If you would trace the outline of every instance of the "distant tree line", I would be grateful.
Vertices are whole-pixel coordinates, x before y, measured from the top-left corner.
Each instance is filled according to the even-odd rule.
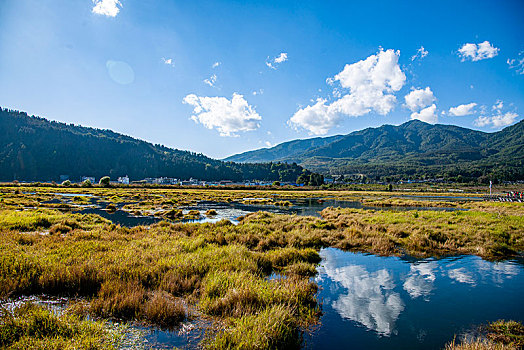
[[[23,112],[0,108],[0,181],[45,181],[58,180],[61,175],[68,175],[71,180],[79,180],[83,176],[101,177],[108,176],[112,178],[127,175],[132,179],[142,179],[150,177],[169,177],[183,179],[195,178],[208,181],[230,180],[234,181],[253,180],[295,182],[303,173],[312,174],[295,163],[281,163],[277,162],[249,164],[245,164],[216,160],[197,153],[168,148],[160,145],[156,145],[111,131],[84,127],[51,121],[40,117],[30,116]]]

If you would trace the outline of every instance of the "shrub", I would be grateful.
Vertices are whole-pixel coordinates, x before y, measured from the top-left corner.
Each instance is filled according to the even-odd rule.
[[[102,177],[99,181],[99,185],[106,187],[109,187],[110,183],[110,178],[109,176],[106,176]]]
[[[86,180],[81,183],[81,187],[85,188],[89,188],[92,187],[92,184],[90,180],[88,179]]]

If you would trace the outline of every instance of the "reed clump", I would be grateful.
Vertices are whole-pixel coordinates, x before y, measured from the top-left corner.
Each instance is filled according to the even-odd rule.
[[[71,314],[58,314],[44,307],[29,303],[25,303],[11,311],[6,309],[0,310],[0,348],[6,349],[116,349],[122,341],[123,333],[117,329],[109,327],[105,322],[88,320]]]
[[[458,342],[454,340],[446,345],[443,350],[521,350],[513,345],[509,345],[498,343],[486,339],[478,338],[477,339],[469,340],[461,342]]]
[[[524,325],[520,322],[514,321],[498,320],[487,325],[480,327],[483,335],[472,339],[465,339],[458,343],[455,338],[445,346],[445,350],[519,350],[523,348],[524,344]]]
[[[520,322],[509,320],[510,321],[503,320],[499,320],[491,323],[487,326],[487,337],[491,340],[500,343],[509,345],[513,345],[521,349],[524,347],[524,325]]]

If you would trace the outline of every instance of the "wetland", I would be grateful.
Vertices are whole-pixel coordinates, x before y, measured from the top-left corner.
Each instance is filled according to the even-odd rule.
[[[385,348],[442,349],[451,342],[475,337],[488,338],[476,332],[478,327],[504,318],[523,322],[524,306],[520,296],[524,285],[523,257],[524,245],[524,203],[485,202],[476,194],[434,193],[425,197],[403,192],[299,191],[161,188],[91,188],[10,186],[0,187],[0,248],[1,346],[7,348],[39,347],[116,348],[134,348],[176,348],[339,348],[351,341],[355,348]],[[503,346],[521,347],[518,339]]]

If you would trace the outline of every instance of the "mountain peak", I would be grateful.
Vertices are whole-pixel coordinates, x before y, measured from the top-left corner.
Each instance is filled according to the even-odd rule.
[[[257,150],[229,157],[228,161],[251,162],[256,160],[296,162],[310,169],[326,173],[330,172],[338,174],[357,173],[362,174],[367,172],[386,175],[390,172],[405,172],[409,163],[413,168],[410,172],[415,173],[422,172],[439,174],[440,169],[453,169],[461,166],[478,175],[486,172],[483,164],[497,164],[505,160],[515,164],[524,160],[524,129],[521,122],[495,133],[488,133],[452,125],[432,124],[414,119],[397,126],[388,125],[356,131],[346,135],[328,138],[316,138],[314,145],[311,139],[286,142],[293,147],[282,147],[286,144],[274,146],[280,152],[269,152],[265,150]],[[391,168],[392,163],[395,168]]]

